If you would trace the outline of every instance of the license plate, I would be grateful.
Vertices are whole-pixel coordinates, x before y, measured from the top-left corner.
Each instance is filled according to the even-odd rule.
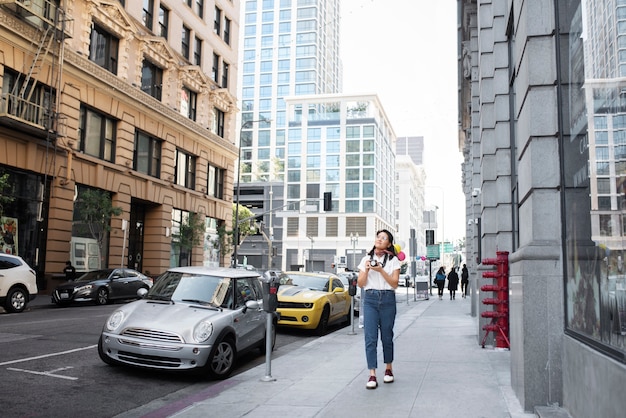
[[[61,293],[60,296],[61,299],[67,299],[69,298],[69,294],[63,293]]]

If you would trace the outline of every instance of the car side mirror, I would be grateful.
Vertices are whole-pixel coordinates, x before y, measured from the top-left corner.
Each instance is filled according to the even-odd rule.
[[[243,308],[243,312],[244,314],[247,310],[248,309],[257,310],[261,309],[261,305],[255,300],[250,300],[246,301],[244,306]]]
[[[138,297],[143,298],[148,292],[148,290],[142,287],[143,288],[138,289],[136,293],[137,293]]]
[[[333,293],[343,293],[345,290],[345,288],[340,287],[336,287],[333,289]]]

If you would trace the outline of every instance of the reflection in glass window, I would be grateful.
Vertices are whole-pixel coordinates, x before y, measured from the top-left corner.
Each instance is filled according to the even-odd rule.
[[[346,180],[349,181],[353,181],[360,180],[360,169],[358,168],[354,169],[346,169]]]
[[[345,203],[345,209],[346,213],[359,213],[360,211],[359,204],[359,200],[346,200]]]
[[[301,172],[298,170],[288,170],[287,181],[290,182],[300,182],[301,178]]]
[[[307,182],[316,182],[316,183],[320,182],[321,178],[320,174],[320,170],[307,170],[306,177],[307,175]]]
[[[350,167],[359,166],[360,166],[360,155],[358,154],[354,154],[352,155],[347,155],[346,158],[346,166]]]
[[[340,174],[339,170],[326,170],[326,180],[329,181],[339,181],[340,175]]]
[[[602,147],[598,146],[597,148],[596,146],[596,158],[599,160],[608,160],[609,158],[609,151],[608,147]]]
[[[356,198],[360,197],[360,184],[356,183],[349,183],[347,184],[346,185],[346,198]]]
[[[298,184],[288,184],[287,189],[287,198],[292,199],[299,199],[300,197],[300,185]]]
[[[603,236],[611,236],[612,234],[612,228],[611,215],[601,215],[599,216],[600,224],[600,234]]]
[[[329,155],[327,156],[326,157],[326,167],[339,167],[340,163],[340,156],[338,155]]]
[[[597,181],[597,185],[598,193],[601,194],[610,194],[610,179],[606,178],[599,178]]]

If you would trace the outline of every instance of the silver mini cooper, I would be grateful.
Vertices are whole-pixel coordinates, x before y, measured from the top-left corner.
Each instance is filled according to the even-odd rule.
[[[142,299],[122,306],[111,314],[104,324],[98,346],[99,357],[106,363],[112,365],[125,365],[164,370],[192,370],[215,379],[225,379],[232,372],[238,354],[257,347],[264,353],[266,349],[266,335],[267,313],[262,310],[263,297],[260,276],[253,271],[238,269],[198,267],[181,267],[171,269],[159,277],[149,291],[139,291]],[[275,325],[270,332],[272,350],[276,339]]]

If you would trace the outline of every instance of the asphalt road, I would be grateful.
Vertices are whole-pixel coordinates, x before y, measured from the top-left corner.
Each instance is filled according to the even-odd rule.
[[[165,404],[175,402],[207,388],[216,382],[186,375],[109,366],[101,361],[97,353],[97,343],[103,323],[116,306],[112,305],[98,306],[91,305],[64,307],[49,305],[29,309],[21,314],[0,313],[0,414],[3,418],[32,417],[62,418],[83,416],[92,418],[122,416],[140,416]],[[271,354],[273,359],[317,337],[310,333],[278,330],[276,350]],[[235,375],[257,365],[265,363],[266,357],[255,351],[242,357]]]
[[[49,296],[42,295],[40,300],[21,314],[6,314],[0,308],[0,416],[4,418],[42,417],[51,418],[83,417],[98,418],[132,418],[141,417],[172,403],[184,402],[200,392],[208,390],[217,382],[182,374],[142,370],[133,368],[108,366],[100,360],[97,351],[97,343],[103,323],[117,304],[101,306],[87,305],[60,307],[47,303]],[[317,337],[311,332],[278,328],[276,346],[272,354],[273,360],[287,353]],[[266,362],[266,357],[255,350],[241,357],[234,375]],[[400,287],[397,291],[398,313],[414,298],[414,290]],[[345,332],[346,328],[334,326],[328,332]],[[355,318],[355,328],[359,321]]]

